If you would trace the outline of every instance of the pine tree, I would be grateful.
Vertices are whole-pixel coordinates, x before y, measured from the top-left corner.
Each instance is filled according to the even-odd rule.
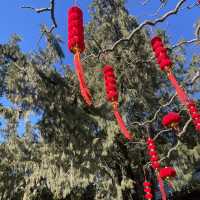
[[[158,190],[154,172],[149,165],[149,158],[146,152],[145,138],[149,135],[153,137],[162,130],[161,119],[164,113],[171,109],[181,110],[184,117],[182,126],[186,123],[188,116],[182,106],[175,100],[169,106],[162,108],[155,119],[142,126],[135,122],[143,122],[153,118],[156,112],[164,102],[168,102],[173,91],[166,78],[156,65],[150,45],[150,37],[148,31],[144,29],[136,33],[132,39],[117,46],[114,50],[95,57],[99,52],[112,46],[116,41],[129,35],[138,25],[136,18],[130,16],[126,8],[124,0],[94,0],[90,8],[91,20],[85,29],[86,43],[86,49],[83,58],[87,82],[92,92],[94,106],[90,107],[86,106],[80,94],[77,79],[73,69],[65,69],[64,75],[57,72],[56,66],[64,56],[57,37],[51,33],[45,32],[47,47],[30,54],[23,53],[20,48],[20,38],[16,35],[6,44],[0,44],[0,94],[8,99],[11,103],[10,108],[0,105],[1,117],[6,121],[6,126],[1,130],[4,140],[0,146],[0,193],[1,199],[15,199],[31,200],[46,199],[65,200],[69,199],[76,200],[101,200],[120,200],[143,199],[144,165],[148,177],[153,184],[153,189]],[[177,147],[167,159],[163,160],[162,165],[173,165],[178,173],[178,177],[175,181],[175,192],[183,191],[185,187],[191,189],[198,187],[198,181],[194,182],[192,177],[199,162],[200,152],[198,135],[190,125],[186,132],[181,138],[176,137],[171,130],[159,136],[156,141],[160,157],[165,157],[170,148]],[[120,131],[113,115],[111,106],[105,99],[104,85],[101,71],[104,64],[109,64],[113,66],[116,73],[119,92],[119,108],[129,129],[134,135],[134,141],[130,142],[124,139]],[[199,63],[199,56],[194,55],[190,70],[186,73],[183,67],[184,61],[184,53],[182,49],[172,50],[170,43],[164,31],[158,30],[159,34],[165,39],[174,62],[177,62],[176,74],[181,81],[191,77],[197,72]],[[192,95],[199,90],[199,84],[186,83],[185,86]],[[20,119],[25,122],[25,134],[20,137],[17,129]],[[31,124],[30,117],[32,113],[42,117],[36,125]],[[41,30],[44,35],[44,29],[45,25]]]

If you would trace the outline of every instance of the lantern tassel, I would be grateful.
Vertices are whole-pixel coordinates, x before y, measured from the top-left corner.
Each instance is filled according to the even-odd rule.
[[[113,107],[114,111],[114,114],[119,126],[122,133],[126,139],[130,140],[132,139],[132,135],[131,134],[127,129],[125,124],[118,110],[118,108],[116,104],[115,103]]]
[[[168,78],[175,89],[177,93],[178,97],[180,101],[183,105],[186,105],[187,101],[188,103],[189,98],[185,91],[183,90],[177,81],[176,78],[171,70],[168,72]]]
[[[160,176],[159,171],[157,174],[157,178],[159,185],[162,198],[162,200],[166,200],[167,199],[164,187],[164,184],[162,178]]]
[[[80,87],[80,91],[82,96],[85,101],[89,106],[92,105],[92,98],[89,90],[85,82],[84,74],[83,69],[83,67],[80,60],[80,55],[79,51],[76,51],[74,58],[74,63],[76,72],[79,82]]]

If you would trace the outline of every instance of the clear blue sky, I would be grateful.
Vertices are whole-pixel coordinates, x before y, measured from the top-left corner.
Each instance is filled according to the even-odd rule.
[[[38,8],[43,7],[47,7],[49,4],[49,0],[2,0],[0,8],[0,23],[1,27],[0,36],[0,43],[6,43],[10,37],[13,33],[17,33],[22,37],[22,41],[21,46],[22,50],[28,52],[36,50],[36,44],[40,37],[40,24],[48,24],[50,27],[51,23],[49,13],[44,13],[38,14],[28,9],[22,9],[21,6],[30,6]],[[189,11],[186,9],[182,10],[178,15],[170,17],[169,20],[161,25],[157,25],[155,28],[161,27],[167,30],[167,32],[170,37],[172,43],[175,43],[179,40],[183,38],[190,39],[194,38],[194,24],[199,18],[200,8],[196,8]],[[72,5],[73,1],[71,0],[56,0],[56,8],[55,13],[58,26],[56,30],[57,34],[61,35],[62,39],[64,42],[63,46],[63,50],[66,55],[66,64],[72,64],[72,56],[69,52],[66,45],[67,37],[67,9]],[[131,15],[135,15],[140,23],[146,19],[151,19],[155,17],[151,17],[155,12],[159,6],[159,1],[154,0],[150,0],[146,6],[141,5],[142,0],[128,0],[126,5]],[[92,0],[78,0],[78,4],[84,12],[84,20],[86,24],[90,18],[89,14],[88,7]],[[195,46],[187,47],[187,51],[188,55],[195,52],[199,52],[200,48]],[[161,14],[174,7],[178,1],[172,0],[164,10],[162,10]],[[9,106],[9,103],[4,99],[0,99],[0,101]],[[35,121],[36,117],[32,117]],[[195,2],[191,0],[190,3]],[[189,55],[187,59],[190,59]],[[21,128],[24,125],[20,125]]]

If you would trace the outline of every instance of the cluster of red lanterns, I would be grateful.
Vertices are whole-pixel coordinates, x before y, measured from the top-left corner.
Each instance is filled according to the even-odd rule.
[[[148,154],[150,158],[151,163],[151,167],[155,170],[159,184],[160,189],[162,197],[162,200],[165,200],[166,198],[166,194],[164,188],[163,180],[167,179],[168,180],[170,179],[168,178],[174,177],[176,176],[176,172],[174,168],[172,167],[166,167],[162,168],[160,167],[159,158],[156,148],[156,146],[153,139],[149,137],[146,142],[148,151]],[[172,186],[171,182],[170,183]]]
[[[144,198],[148,200],[152,200],[153,197],[151,189],[151,183],[147,181],[146,181],[143,183],[145,195]]]
[[[167,49],[165,48],[161,38],[157,36],[151,40],[151,42],[152,48],[155,54],[157,61],[160,66],[160,69],[165,71],[167,72],[167,76],[171,83],[175,89],[177,93],[177,95],[181,103],[187,107],[188,111],[188,112],[192,118],[197,131],[199,131],[200,133],[200,115],[194,102],[191,101],[188,96],[184,90],[179,84],[176,79],[176,78],[173,73],[171,68],[172,66],[172,62],[167,54]]]
[[[83,67],[80,60],[80,54],[85,50],[84,35],[83,18],[83,14],[80,8],[76,6],[74,6],[69,9],[68,14],[68,47],[71,52],[75,54],[74,59],[75,68],[77,76],[79,81],[81,94],[85,101],[87,105],[92,105],[92,99],[88,88],[85,81]],[[188,111],[194,122],[197,131],[200,131],[200,115],[198,112],[196,104],[190,100],[185,92],[178,83],[172,71],[172,62],[162,41],[161,37],[155,36],[151,41],[152,48],[155,54],[157,62],[159,65],[161,70],[167,72],[168,79],[169,79],[176,90],[179,100],[187,107]],[[117,83],[116,78],[113,67],[106,64],[103,69],[104,80],[107,100],[112,103],[114,114],[119,125],[121,131],[126,139],[131,140],[133,135],[128,131],[122,118],[118,110],[118,98]],[[159,158],[156,148],[156,146],[153,139],[149,137],[146,142],[151,163],[151,167],[155,170],[158,180],[163,200],[167,199],[165,194],[163,180],[167,180],[171,177],[176,177],[176,170],[172,167],[166,167],[162,168],[160,167]],[[177,129],[179,123],[181,119],[180,115],[174,112],[170,112],[163,117],[162,124],[167,127]],[[151,183],[147,181],[143,183],[145,195],[144,198],[148,200],[151,200],[153,197],[151,189]],[[200,3],[200,0],[197,2]]]
[[[112,103],[113,107],[114,114],[116,118],[119,125],[121,131],[126,139],[131,140],[132,138],[132,134],[128,131],[124,122],[118,110],[118,95],[117,86],[116,77],[114,73],[113,67],[108,65],[105,65],[103,69],[104,78],[105,88],[106,92],[107,100]]]
[[[193,120],[194,124],[196,128],[196,130],[200,132],[200,113],[199,113],[196,105],[194,101],[189,101],[187,105],[188,111]]]
[[[163,181],[159,174],[160,165],[159,161],[159,157],[156,149],[156,146],[153,139],[149,137],[146,142],[149,156],[150,158],[151,163],[151,167],[154,169],[157,176],[157,177],[159,184],[161,195],[162,196],[162,200],[166,200],[166,193],[165,193]]]

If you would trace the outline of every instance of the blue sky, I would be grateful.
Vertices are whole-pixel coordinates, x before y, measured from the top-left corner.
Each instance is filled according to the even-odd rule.
[[[23,40],[21,44],[22,49],[28,52],[36,49],[36,44],[40,37],[40,31],[39,33],[40,24],[45,24],[52,25],[48,13],[44,13],[38,14],[30,10],[20,8],[24,5],[38,8],[43,7],[47,7],[49,3],[49,0],[7,0],[1,2],[0,11],[1,14],[0,21],[1,26],[0,43],[3,43],[7,41],[13,33],[17,33],[21,36]],[[194,37],[194,29],[193,25],[199,18],[199,14],[200,8],[196,8],[191,10],[185,9],[181,11],[178,15],[174,17],[170,17],[169,20],[161,25],[157,25],[156,28],[161,27],[168,30],[166,31],[170,36],[171,41],[174,43],[180,39],[184,38],[189,39]],[[146,6],[141,5],[142,0],[128,0],[126,5],[131,15],[136,16],[139,22],[141,22],[146,19],[153,19],[152,15],[159,6],[159,0],[150,0]],[[56,18],[58,23],[58,27],[56,31],[57,34],[61,35],[64,42],[66,44],[67,38],[67,10],[72,4],[74,0],[68,0],[64,1],[56,0]],[[88,7],[92,0],[77,0],[78,4],[84,12],[84,20],[86,24],[90,18],[89,14]],[[161,14],[174,7],[178,1],[168,1],[170,2],[166,8],[161,12]],[[71,63],[71,57],[72,57],[67,48],[68,45],[63,45],[64,51],[69,59],[69,63]],[[190,3],[195,2],[191,0]]]
[[[5,0],[1,2],[0,11],[0,22],[1,26],[0,39],[0,43],[4,43],[8,41],[12,34],[17,33],[22,37],[21,47],[23,51],[28,52],[36,50],[36,45],[41,35],[39,30],[41,24],[46,24],[50,26],[51,24],[49,13],[44,13],[38,14],[28,9],[22,9],[21,6],[30,6],[38,8],[43,7],[47,7],[49,4],[49,0]],[[183,9],[178,15],[170,17],[167,21],[162,24],[157,25],[153,30],[160,27],[167,30],[167,33],[170,37],[170,42],[175,43],[181,39],[191,39],[195,37],[194,32],[194,24],[199,18],[200,7],[199,9],[198,7],[191,10]],[[59,34],[64,42],[63,46],[63,50],[66,56],[66,64],[72,64],[72,54],[68,51],[67,46],[67,9],[72,5],[73,1],[71,0],[62,1],[60,0],[56,0],[56,5],[55,14],[58,25],[58,27],[55,31],[56,34]],[[152,19],[156,16],[152,16],[159,7],[159,0],[149,0],[148,4],[144,6],[141,5],[142,0],[128,0],[126,4],[127,9],[129,10],[130,14],[136,16],[139,23],[147,19]],[[84,12],[84,22],[87,23],[90,19],[88,8],[92,0],[77,0],[78,4]],[[199,53],[200,48],[192,45],[187,48],[188,58],[189,60],[192,53]],[[174,8],[178,1],[172,0],[174,1],[170,1],[166,8],[162,10],[161,15],[170,9]],[[10,104],[4,99],[0,99],[4,104]],[[35,116],[32,118],[33,122],[36,118]],[[191,0],[190,3],[195,2]],[[22,127],[18,129],[23,130]],[[24,126],[22,124],[20,127]]]

